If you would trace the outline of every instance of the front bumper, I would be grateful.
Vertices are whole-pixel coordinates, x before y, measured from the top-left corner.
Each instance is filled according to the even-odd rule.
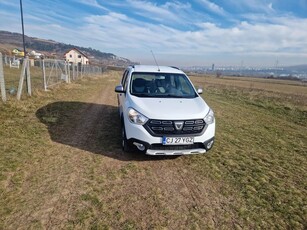
[[[132,138],[133,139],[128,139],[129,144],[132,145],[137,146],[141,144],[141,145],[145,147],[145,149],[141,152],[143,152],[148,155],[185,155],[198,154],[202,154],[207,152],[213,147],[214,141],[214,137],[213,137],[203,143],[195,143],[191,145],[170,145],[154,144],[150,144],[141,140],[136,139]]]
[[[146,154],[149,155],[186,155],[197,154],[201,154],[206,153],[206,151],[205,149],[201,149],[183,150],[157,150],[147,149]]]
[[[179,155],[200,154],[205,153],[211,149],[213,145],[214,141],[215,131],[215,122],[207,126],[204,132],[200,135],[194,135],[194,144],[190,145],[162,145],[162,137],[152,136],[143,126],[139,125],[133,124],[125,117],[124,123],[125,125],[127,141],[128,141],[130,145],[137,147],[140,144],[144,146],[140,151],[146,154],[151,155]],[[183,135],[187,137],[191,135]]]

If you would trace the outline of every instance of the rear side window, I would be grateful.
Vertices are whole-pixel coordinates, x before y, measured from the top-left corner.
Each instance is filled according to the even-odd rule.
[[[123,87],[125,91],[127,87],[127,83],[128,75],[129,72],[130,71],[126,70],[123,75],[121,83],[121,84]]]

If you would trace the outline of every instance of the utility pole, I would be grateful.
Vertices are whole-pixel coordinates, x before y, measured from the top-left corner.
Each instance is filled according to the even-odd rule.
[[[23,13],[22,1],[23,0],[20,0],[20,5],[21,17],[22,29],[23,45],[24,54],[24,58],[23,62],[24,60],[25,62],[26,54],[25,40],[24,29]],[[25,75],[26,79],[27,91],[28,89],[28,80],[27,71],[25,71]],[[29,94],[29,91],[28,92]]]
[[[20,4],[21,16],[22,29],[23,43],[24,55],[24,59],[26,56],[26,51],[25,42],[24,29],[23,14],[22,0],[20,0]]]

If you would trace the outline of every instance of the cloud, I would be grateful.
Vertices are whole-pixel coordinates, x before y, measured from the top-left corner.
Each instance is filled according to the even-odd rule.
[[[268,2],[268,0],[251,0],[247,1],[241,0],[235,1],[242,6],[243,10],[246,10],[255,12],[259,12],[267,14],[271,14],[275,12],[274,8],[273,7],[273,3],[276,0],[272,0],[273,2]]]
[[[198,2],[202,4],[206,9],[216,14],[221,15],[223,16],[227,14],[223,8],[216,4],[208,0],[198,0]]]
[[[200,62],[214,58],[218,61],[228,60],[230,64],[238,57],[249,57],[253,60],[259,59],[259,63],[266,58],[280,56],[302,62],[307,59],[307,31],[303,28],[307,28],[307,19],[295,17],[291,14],[281,14],[277,9],[275,0],[270,2],[262,0],[263,6],[256,6],[254,0],[248,1],[238,0],[236,4],[243,5],[249,4],[245,11],[231,23],[221,23],[221,19],[227,18],[229,22],[229,9],[226,5],[220,6],[207,0],[200,0],[205,8],[217,15],[211,17],[201,12],[204,8],[198,9],[191,3],[183,3],[170,0],[162,4],[144,0],[130,0],[105,2],[76,0],[82,6],[75,11],[72,18],[67,17],[67,13],[71,8],[70,3],[65,3],[60,10],[49,10],[51,2],[33,7],[32,1],[26,1],[25,20],[26,35],[39,37],[82,46],[95,48],[105,52],[111,52],[124,57],[130,58],[136,61],[141,61],[151,57],[150,50],[154,51],[156,56],[161,60],[165,60],[165,64],[175,64],[181,62],[193,63]],[[0,21],[0,29],[20,31],[20,18],[17,12],[6,12],[5,8],[0,9],[0,14],[9,21]],[[267,16],[267,8],[272,12]],[[229,0],[229,3],[234,4],[235,0]],[[255,7],[259,10],[248,11]],[[92,7],[98,7],[94,11]]]
[[[20,2],[18,1],[19,2],[15,1],[10,1],[4,0],[0,0],[0,4],[11,7],[20,7]]]
[[[2,18],[10,19],[8,24],[8,20],[0,20],[0,30],[5,30],[13,32],[21,32],[21,22],[20,17],[15,17],[17,16],[9,12],[4,11],[0,9],[0,14]]]
[[[96,1],[98,0],[79,0],[77,1],[83,4],[91,6],[97,8],[101,9],[105,11],[109,11],[107,12],[111,11],[106,7],[103,6]]]
[[[169,24],[170,22],[182,24],[186,23],[186,19],[188,18],[183,15],[187,15],[186,11],[190,10],[191,6],[187,3],[171,2],[166,2],[165,4],[161,5],[149,1],[139,0],[127,0],[127,1],[129,8],[133,9],[133,11],[132,12],[143,17],[160,23]]]
[[[257,22],[243,21],[235,25],[228,27],[221,27],[218,23],[208,22],[197,23],[197,30],[185,30],[185,31],[161,24],[155,24],[148,22],[138,20],[125,14],[112,12],[101,15],[90,15],[80,19],[82,23],[72,29],[56,23],[51,23],[43,28],[38,25],[26,27],[34,36],[41,37],[38,33],[44,33],[43,38],[54,38],[52,39],[87,47],[89,46],[107,52],[111,52],[138,61],[147,60],[150,64],[151,58],[150,50],[154,50],[155,54],[159,60],[165,60],[160,64],[188,65],[192,62],[195,63],[216,58],[215,63],[224,62],[227,58],[230,65],[236,58],[249,57],[254,60],[261,58],[261,62],[267,57],[307,58],[307,32],[301,28],[307,28],[307,19],[303,19],[292,17],[272,17],[269,22]],[[247,59],[244,63],[248,64]]]
[[[88,25],[83,28],[83,31],[87,31],[90,27],[92,31],[97,31],[97,38],[102,39],[111,46],[119,48],[121,46],[131,47],[138,50],[147,49],[151,49],[148,47],[155,47],[158,52],[185,54],[192,54],[196,52],[209,53],[247,53],[282,52],[297,52],[298,47],[304,47],[299,52],[302,53],[307,52],[307,41],[305,41],[307,32],[301,28],[307,28],[307,19],[287,18],[276,18],[271,20],[275,23],[266,23],[252,24],[244,21],[237,25],[227,28],[219,27],[217,24],[205,22],[198,25],[199,29],[196,31],[183,31],[166,26],[147,23],[136,23],[135,20],[125,15],[111,13],[103,16],[91,16],[87,18]],[[103,32],[108,30],[108,33]]]
[[[85,32],[90,30],[94,36],[99,40],[103,41],[105,46],[106,45],[109,47],[118,48],[123,47],[138,48],[142,49],[147,48],[151,45],[159,44],[163,43],[166,36],[165,32],[167,27],[146,23],[141,23],[123,14],[114,13],[110,13],[105,15],[100,15],[90,16],[85,19],[87,24],[80,29]]]
[[[298,53],[307,53],[307,42],[304,38],[307,34],[302,28],[307,25],[307,19],[297,19],[275,18],[276,23],[268,24],[264,23],[262,24],[252,24],[248,22],[244,22],[232,28],[222,28],[212,25],[205,24],[202,31],[206,34],[207,39],[211,41],[211,45],[207,46],[209,50],[214,47],[218,47],[218,52],[225,52],[254,53],[289,53],[293,52]]]

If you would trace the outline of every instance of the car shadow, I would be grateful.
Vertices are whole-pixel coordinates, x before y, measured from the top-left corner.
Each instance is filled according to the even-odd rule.
[[[36,110],[36,116],[41,122],[47,126],[50,137],[52,141],[90,152],[91,153],[103,155],[112,158],[124,161],[149,161],[173,159],[179,156],[151,156],[135,151],[128,153],[123,152],[121,146],[121,140],[120,121],[117,107],[110,105],[89,103],[72,101],[61,101],[57,102],[51,103]]]

